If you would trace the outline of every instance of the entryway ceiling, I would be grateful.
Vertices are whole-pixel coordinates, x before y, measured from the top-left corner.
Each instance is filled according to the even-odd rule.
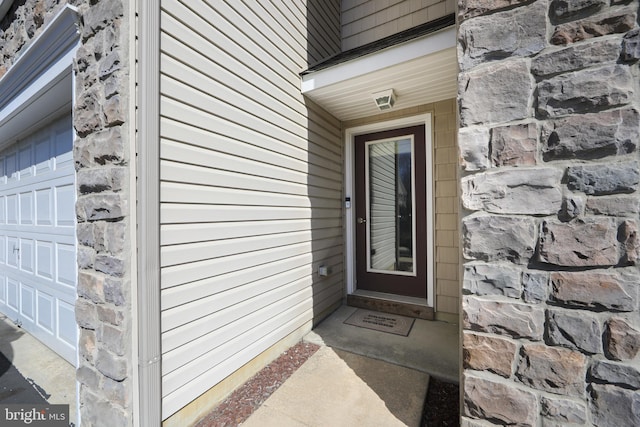
[[[351,120],[381,113],[373,102],[372,94],[392,88],[396,96],[395,106],[390,111],[404,109],[457,97],[457,79],[458,69],[456,55],[456,35],[455,26],[433,33],[316,71],[309,71],[302,74],[302,93],[342,121]]]

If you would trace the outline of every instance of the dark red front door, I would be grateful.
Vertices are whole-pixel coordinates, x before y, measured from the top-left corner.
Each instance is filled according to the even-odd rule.
[[[427,271],[426,177],[425,126],[421,125],[357,136],[355,140],[356,228],[356,257],[357,289],[361,289],[422,298],[427,298]]]

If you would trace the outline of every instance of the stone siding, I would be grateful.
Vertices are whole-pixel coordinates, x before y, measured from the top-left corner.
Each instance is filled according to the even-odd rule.
[[[637,150],[640,134],[638,85],[640,49],[638,1],[484,0],[460,0],[458,45],[459,75],[459,155],[461,166],[463,272],[463,426],[488,425],[584,425],[607,426],[640,425],[640,287],[638,227],[640,173]]]
[[[130,179],[129,102],[129,19],[127,2],[120,0],[83,1],[75,0],[81,17],[81,45],[77,50],[74,68],[75,78],[74,125],[76,132],[74,159],[76,164],[78,197],[76,205],[78,248],[78,298],[76,306],[76,316],[79,327],[79,364],[77,375],[80,386],[80,412],[83,426],[102,425],[108,420],[111,427],[130,426],[133,422],[133,373],[131,285],[131,248],[130,227],[136,226],[129,215],[130,199],[129,183]]]

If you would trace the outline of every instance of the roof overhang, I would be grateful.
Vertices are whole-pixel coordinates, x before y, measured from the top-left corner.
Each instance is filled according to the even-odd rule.
[[[8,71],[0,80],[0,148],[13,143],[36,126],[42,125],[63,113],[68,113],[71,107],[73,90],[72,83],[72,67],[75,50],[79,44],[78,19],[77,8],[66,5],[53,19],[38,37],[26,49]]]
[[[324,108],[340,120],[350,120],[373,115],[380,113],[373,100],[372,94],[392,88],[396,96],[394,110],[414,107],[446,99],[455,98],[457,94],[457,80],[458,68],[456,54],[456,26],[450,27],[328,67],[302,73],[301,90],[303,94]]]

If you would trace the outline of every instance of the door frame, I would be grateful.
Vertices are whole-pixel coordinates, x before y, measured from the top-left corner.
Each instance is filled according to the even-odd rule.
[[[346,287],[347,294],[352,294],[356,291],[355,240],[356,221],[355,214],[355,178],[354,163],[355,159],[354,140],[356,136],[390,129],[421,125],[425,125],[426,181],[426,194],[427,250],[427,292],[426,305],[435,309],[434,292],[435,273],[434,252],[435,248],[434,243],[434,192],[433,151],[432,113],[424,114],[358,126],[345,129],[344,138],[345,147],[344,202],[345,221]],[[349,198],[352,207],[346,208],[346,202]]]

